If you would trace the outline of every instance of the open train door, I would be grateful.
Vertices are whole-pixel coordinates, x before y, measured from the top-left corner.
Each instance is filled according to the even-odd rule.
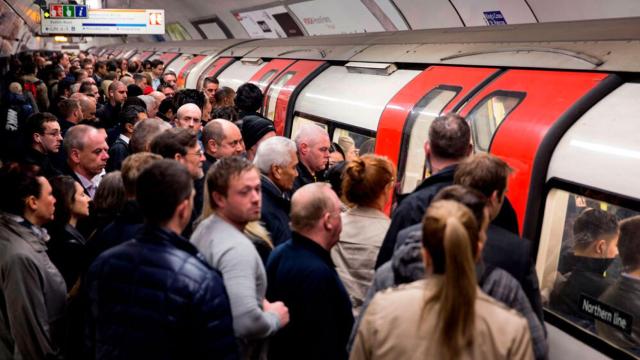
[[[431,66],[423,71],[399,91],[386,106],[381,116],[378,128],[378,134],[375,153],[386,156],[395,163],[398,169],[399,188],[395,189],[401,194],[407,194],[413,191],[425,176],[425,161],[424,144],[427,139],[429,126],[436,117],[443,113],[451,111],[459,104],[464,103],[472,93],[495,77],[501,71],[494,68],[479,68],[448,66]]]
[[[264,104],[264,115],[269,119],[273,120],[277,135],[284,135],[285,126],[288,113],[293,114],[293,108],[289,109],[290,105],[293,106],[296,101],[291,101],[302,87],[326,67],[328,63],[324,61],[306,60],[299,60],[278,75],[267,89]]]
[[[508,196],[516,212],[520,229],[523,230],[524,219],[535,156],[547,133],[557,120],[575,104],[600,84],[609,75],[600,73],[533,70],[514,69],[506,71],[476,94],[464,107],[460,113],[467,118],[472,127],[474,146],[476,151],[488,151],[506,161],[515,170],[510,180]]]

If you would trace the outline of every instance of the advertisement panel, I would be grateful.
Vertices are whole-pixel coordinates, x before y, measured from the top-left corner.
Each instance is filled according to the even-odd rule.
[[[239,12],[234,13],[235,17],[243,26],[251,38],[281,38],[297,36],[304,36],[303,32],[295,22],[284,6],[277,6],[258,10]]]
[[[65,9],[63,6],[60,12],[61,16],[71,15],[71,17],[60,18],[58,12],[58,8],[51,6],[52,13],[46,12],[42,12],[41,33],[45,34],[96,35],[116,35],[139,34],[165,34],[165,23],[164,10],[160,9],[98,9],[74,8]],[[75,17],[76,13],[84,16],[83,9],[86,9],[86,18]]]

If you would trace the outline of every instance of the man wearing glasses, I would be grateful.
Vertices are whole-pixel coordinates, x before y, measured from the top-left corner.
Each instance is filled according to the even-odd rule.
[[[25,133],[27,141],[27,148],[25,152],[25,162],[31,164],[39,166],[43,174],[47,179],[57,175],[61,175],[61,171],[54,167],[49,157],[52,154],[57,154],[60,150],[63,138],[62,138],[60,126],[56,117],[52,114],[47,112],[32,114],[26,121],[25,126]]]

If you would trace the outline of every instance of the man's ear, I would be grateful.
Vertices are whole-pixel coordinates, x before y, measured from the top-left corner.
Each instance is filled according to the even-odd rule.
[[[466,152],[466,155],[467,157],[473,154],[474,150],[474,147],[472,143],[469,143],[468,148]]]
[[[323,222],[325,229],[330,230],[334,229],[333,228],[333,227],[329,218],[330,218],[331,214],[329,212],[325,212],[322,217]]]
[[[308,151],[309,145],[305,143],[301,143],[298,149],[299,153],[303,155],[306,155]]]
[[[34,133],[32,136],[32,139],[33,143],[37,144],[41,144],[42,142],[42,135],[38,133]]]
[[[429,140],[426,140],[424,144],[424,147],[425,155],[429,155],[431,153],[431,149]]]
[[[29,210],[34,211],[38,210],[37,209],[37,199],[35,196],[31,195],[32,196],[27,197],[26,201],[25,199],[26,206]]]
[[[226,198],[221,194],[215,191],[211,193],[211,201],[216,205],[215,207],[219,208],[223,208],[225,203]]]
[[[273,164],[272,163],[270,170],[271,175],[276,179],[280,180],[282,177],[282,172],[280,166]]]
[[[174,156],[174,160],[179,161],[177,162],[183,163],[184,159],[184,156],[179,153],[176,153]]]
[[[601,240],[597,240],[595,244],[595,250],[597,254],[602,255],[600,254],[604,255],[606,251],[607,247],[606,241],[603,239],[599,239]]]
[[[69,152],[69,157],[72,161],[74,163],[78,163],[80,162],[79,157],[79,150],[76,148],[72,148],[70,154]]]
[[[217,144],[215,140],[213,139],[209,139],[207,142],[206,146],[208,151],[212,153],[216,153],[217,151]]]
[[[128,124],[125,124],[125,126],[127,130],[128,133],[133,133],[134,127],[134,125],[130,123],[126,123]]]
[[[175,214],[179,217],[178,218],[181,223],[186,221],[187,223],[191,216],[191,206],[192,206],[188,198],[184,200],[177,206]]]

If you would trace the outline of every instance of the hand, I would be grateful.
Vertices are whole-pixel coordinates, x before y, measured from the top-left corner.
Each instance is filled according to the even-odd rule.
[[[278,317],[280,324],[281,328],[288,324],[289,320],[289,313],[288,309],[282,301],[278,301],[271,303],[266,300],[263,300],[263,305],[264,311],[275,313]]]

